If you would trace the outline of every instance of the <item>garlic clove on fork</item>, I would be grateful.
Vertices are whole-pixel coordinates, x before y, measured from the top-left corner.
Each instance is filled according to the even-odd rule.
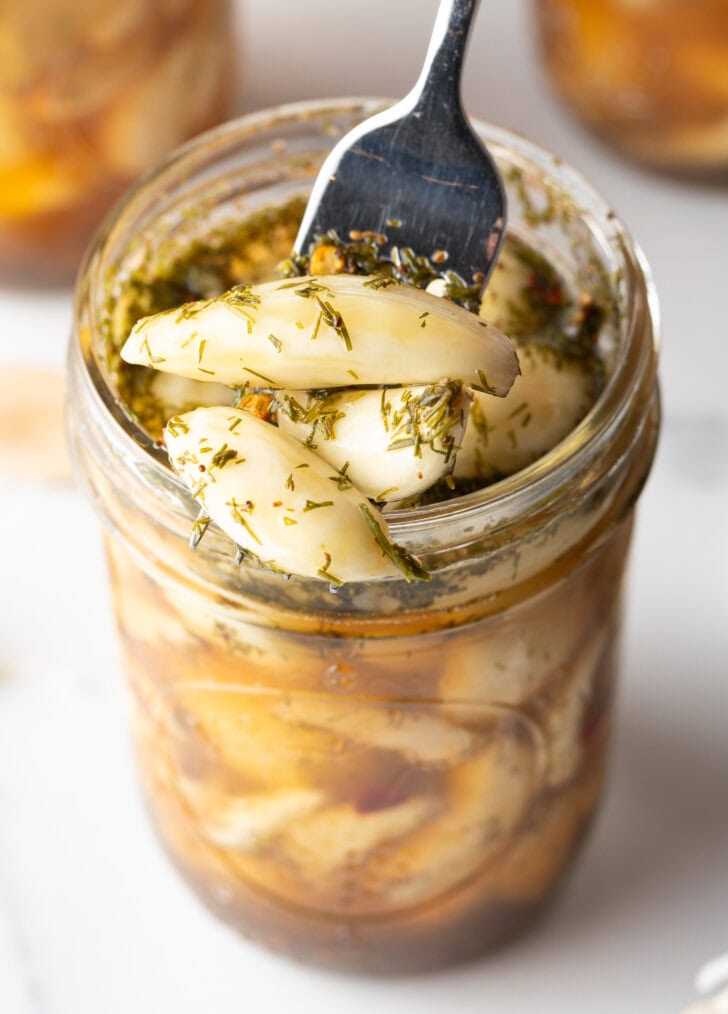
[[[168,421],[164,434],[172,467],[214,522],[242,549],[273,570],[326,580],[332,585],[397,576],[410,580],[430,577],[417,561],[391,541],[385,521],[358,489],[294,437],[244,411],[222,406],[196,409]]]
[[[318,389],[368,385],[432,384],[444,376],[497,396],[505,396],[519,372],[518,361],[510,340],[483,320],[447,300],[399,283],[375,286],[381,279],[346,274],[236,287],[217,299],[197,302],[141,319],[133,328],[120,354],[125,361],[196,379],[236,386],[264,386],[270,388]]]

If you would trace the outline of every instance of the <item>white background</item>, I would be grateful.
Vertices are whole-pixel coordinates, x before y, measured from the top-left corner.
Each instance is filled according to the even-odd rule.
[[[633,562],[625,670],[610,791],[596,830],[562,900],[531,934],[479,965],[423,978],[385,981],[339,977],[288,964],[236,938],[206,914],[168,866],[145,823],[133,778],[104,569],[91,510],[74,489],[3,482],[0,494],[0,1013],[7,1014],[123,1014],[269,1012],[441,1012],[453,1008],[461,1014],[675,1014],[694,998],[692,976],[705,959],[728,948],[728,330],[728,192],[669,181],[629,166],[590,138],[556,105],[537,66],[525,0],[491,0],[484,4],[469,54],[464,94],[471,112],[528,134],[583,170],[630,225],[652,263],[663,308],[665,424],[657,464],[642,502]],[[299,98],[347,94],[400,95],[415,78],[437,0],[247,0],[242,25],[245,83],[241,107],[246,110]],[[0,292],[0,361],[61,364],[70,313],[69,294]]]

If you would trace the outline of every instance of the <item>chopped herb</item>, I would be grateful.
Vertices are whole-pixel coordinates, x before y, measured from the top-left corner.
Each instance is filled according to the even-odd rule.
[[[232,498],[231,500],[226,502],[226,506],[231,507],[231,514],[234,520],[244,528],[255,542],[262,546],[261,541],[252,529],[246,518],[243,515],[243,511],[251,512],[254,505],[249,501],[242,505],[238,503],[236,499]]]
[[[228,447],[226,443],[213,455],[211,462],[211,467],[215,467],[222,469],[229,462],[238,458],[238,454],[237,450]],[[239,463],[243,463],[245,459],[239,459]]]
[[[282,519],[284,524],[288,526],[299,524],[295,519],[290,517],[291,516],[284,515]]]
[[[272,333],[268,335],[268,340],[273,346],[275,348],[276,352],[280,352],[282,348],[282,342]]]
[[[337,470],[337,475],[329,477],[329,480],[337,484],[338,491],[345,491],[354,487],[347,474],[351,462],[346,461],[341,468]]]
[[[431,580],[431,575],[414,557],[401,547],[390,541],[379,524],[372,510],[367,504],[361,503],[359,509],[372,532],[377,543],[384,553],[403,574],[407,581],[418,580],[427,581]]]
[[[223,302],[236,307],[244,306],[254,308],[260,305],[261,297],[254,293],[249,285],[243,284],[239,284],[234,286],[218,298]]]
[[[180,416],[175,416],[168,420],[166,425],[173,437],[177,437],[180,432],[184,434],[189,433],[189,427]]]
[[[241,423],[243,421],[241,417],[234,417],[232,416],[227,418],[230,423],[228,429],[232,432],[236,431],[235,430]]]
[[[393,285],[400,284],[400,279],[393,276],[382,273],[376,275],[364,283],[364,286],[371,288],[374,290],[385,289]]]
[[[308,512],[316,509],[321,508],[329,507],[334,505],[334,501],[328,501],[318,502],[308,499],[307,499],[303,508],[303,513]]]
[[[184,349],[194,341],[198,337],[199,333],[198,331],[194,331],[180,344],[180,349]]]
[[[210,525],[211,517],[203,509],[193,523],[192,531],[189,542],[189,548],[195,551]]]
[[[276,382],[270,378],[248,367],[244,366],[241,368],[246,372],[258,378],[263,380],[267,385],[274,387]]]
[[[475,388],[487,394],[494,395],[496,394],[496,389],[490,385],[485,374],[481,369],[477,371],[480,382],[480,385]]]
[[[329,581],[334,585],[338,587],[343,586],[343,581],[332,573],[329,569],[332,561],[330,553],[324,552],[325,563],[317,572],[318,576]]]

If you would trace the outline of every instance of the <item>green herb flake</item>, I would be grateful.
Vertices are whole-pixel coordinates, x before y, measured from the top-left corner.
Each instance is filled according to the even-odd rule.
[[[220,301],[237,308],[238,307],[247,307],[254,308],[258,307],[261,301],[261,297],[254,293],[249,285],[239,284],[234,286],[220,296]]]
[[[189,433],[189,427],[180,416],[175,416],[168,420],[166,426],[172,436],[176,438],[181,433],[185,434]]]
[[[238,454],[237,450],[228,447],[225,442],[213,456],[211,463],[211,467],[216,467],[220,469],[224,468],[227,463],[238,458]],[[245,459],[239,459],[238,463],[243,463]]]
[[[278,353],[280,353],[282,348],[282,342],[272,333],[268,335],[268,340]]]
[[[407,581],[418,580],[427,581],[431,580],[431,575],[414,557],[401,547],[390,541],[380,526],[371,508],[366,503],[360,503],[359,509],[370,529],[376,542],[383,552],[402,573]]]
[[[243,514],[244,511],[251,512],[253,508],[253,504],[249,501],[244,504],[240,504],[234,497],[231,500],[226,502],[226,506],[230,507],[232,518],[243,527],[257,544],[262,545],[262,543],[251,527],[249,523]]]
[[[334,585],[338,587],[342,586],[344,582],[329,570],[332,560],[330,553],[324,552],[324,565],[317,572],[318,576]]]
[[[334,505],[334,501],[328,501],[318,502],[308,499],[307,499],[303,508],[303,512],[305,513],[316,509],[329,507]]]
[[[329,481],[336,483],[338,490],[343,491],[353,488],[353,484],[349,478],[347,473],[351,463],[347,460],[337,472],[336,476],[329,476]]]
[[[490,395],[496,395],[496,389],[489,384],[486,374],[483,370],[478,370],[477,372],[480,383],[480,386],[476,386],[476,389]]]
[[[189,548],[195,550],[205,534],[211,521],[210,516],[203,511],[193,523],[192,530],[189,542]]]
[[[276,382],[270,378],[246,366],[242,366],[242,369],[246,372],[264,381],[267,386],[275,387]]]

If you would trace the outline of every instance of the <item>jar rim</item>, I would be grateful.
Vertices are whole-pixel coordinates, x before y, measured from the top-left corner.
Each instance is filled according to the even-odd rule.
[[[652,275],[643,252],[601,194],[578,171],[546,149],[518,133],[473,117],[472,126],[487,143],[518,154],[547,178],[558,178],[559,188],[578,197],[580,215],[598,225],[612,255],[617,259],[624,292],[624,310],[620,324],[624,337],[615,366],[595,404],[568,436],[543,456],[512,475],[473,492],[434,504],[398,510],[386,516],[394,539],[406,541],[424,536],[444,521],[462,524],[486,513],[496,518],[522,517],[548,501],[578,473],[613,434],[633,398],[634,378],[644,373],[649,391],[653,387],[659,328],[659,307]],[[363,118],[392,101],[368,96],[333,99],[307,100],[270,107],[232,120],[189,140],[139,179],[105,217],[79,268],[75,306],[76,319],[80,316],[85,293],[81,281],[87,277],[94,292],[107,266],[105,262],[118,223],[150,189],[164,187],[165,179],[193,159],[201,150],[223,150],[233,141],[237,143],[271,128],[328,115],[361,114]],[[159,448],[120,407],[112,387],[98,363],[96,341],[81,341],[82,362],[93,393],[120,431],[119,435],[165,470],[165,480],[184,485],[172,472]]]

